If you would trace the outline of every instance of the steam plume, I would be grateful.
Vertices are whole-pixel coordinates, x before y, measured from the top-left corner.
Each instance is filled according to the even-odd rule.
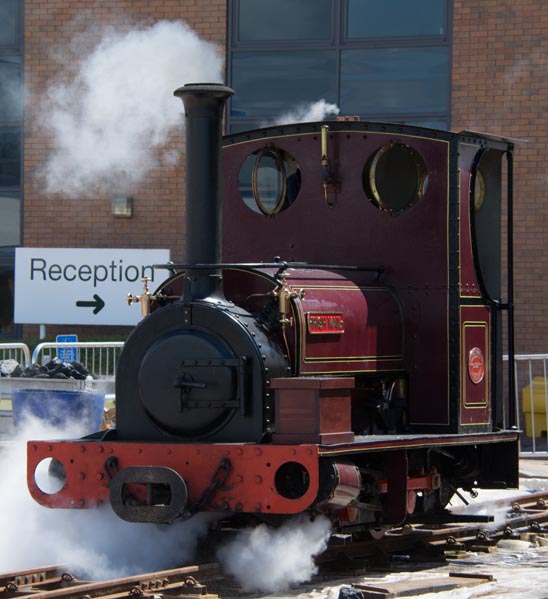
[[[325,550],[330,534],[331,525],[328,519],[323,517],[311,521],[302,516],[290,521],[278,529],[272,529],[262,525],[250,531],[240,533],[232,542],[220,549],[218,556],[229,573],[234,576],[246,591],[275,592],[285,591],[293,585],[308,581],[318,571],[313,558]]]
[[[280,125],[305,122],[315,122],[324,120],[331,115],[335,116],[339,114],[340,110],[336,104],[329,103],[322,99],[313,103],[298,106],[279,116],[272,121],[264,124],[263,126],[272,125]]]
[[[165,143],[173,129],[181,126],[183,106],[172,94],[175,89],[189,82],[222,82],[222,60],[216,47],[200,39],[186,23],[161,21],[150,27],[125,33],[108,33],[91,54],[80,63],[78,71],[67,82],[52,85],[48,91],[42,117],[53,136],[54,148],[43,172],[47,192],[78,196],[95,191],[108,191],[136,183],[159,161],[164,164],[173,164],[179,155],[156,150]]]
[[[109,507],[91,510],[50,510],[35,503],[30,496],[26,484],[26,438],[36,439],[77,437],[82,433],[74,425],[59,431],[40,422],[29,420],[24,430],[0,452],[0,470],[2,474],[2,492],[0,496],[0,513],[2,517],[2,533],[0,537],[0,571],[8,571],[55,564],[65,564],[81,578],[100,579],[123,577],[142,572],[178,567],[192,561],[198,539],[206,532],[208,524],[205,518],[196,517],[186,522],[179,522],[169,526],[146,524],[131,524],[118,519]],[[43,490],[49,490],[37,479]]]

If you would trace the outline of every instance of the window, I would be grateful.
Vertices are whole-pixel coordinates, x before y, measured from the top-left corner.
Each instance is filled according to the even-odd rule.
[[[0,193],[0,238],[2,241],[1,246],[16,246],[20,244],[20,218],[21,216],[20,201],[18,194],[11,195]]]
[[[343,115],[357,115],[366,120],[379,120],[444,128],[449,128],[450,102],[450,29],[452,0],[283,0],[230,0],[229,6],[228,67],[230,84],[237,93],[230,101],[228,124],[231,132],[266,125],[287,112],[322,99],[338,105]]]
[[[20,121],[22,117],[22,99],[21,76],[22,72],[20,56],[0,55],[0,106],[2,106],[2,114],[1,118],[3,122]]]
[[[289,53],[271,52],[249,52],[239,53],[233,57],[233,74],[231,86],[237,91],[231,103],[231,116],[264,119],[270,119],[281,114],[295,105],[297,98],[299,103],[306,102],[311,103],[321,98],[334,103],[338,97],[335,80],[325,75],[336,71],[335,57],[331,52],[304,50]]]
[[[21,43],[22,32],[21,21],[21,4],[20,0],[3,0],[0,3],[0,47],[19,47]]]
[[[449,69],[447,52],[444,48],[427,46],[419,48],[376,48],[343,50],[341,60],[341,78],[340,107],[343,114],[366,114],[376,117],[383,114],[389,114],[396,117],[410,113],[416,114],[425,113],[429,114],[442,113],[447,110],[449,99],[448,75]]]
[[[271,0],[239,0],[239,9],[235,15],[237,24],[237,39],[241,42],[259,41],[308,40],[330,40],[332,35],[332,0],[279,0],[275,2]]]
[[[407,37],[445,36],[447,32],[447,3],[443,0],[381,0],[348,0],[348,11],[346,32],[348,39],[373,39]]]
[[[363,173],[363,185],[367,196],[376,207],[392,215],[400,213],[416,204],[425,194],[428,184],[428,177],[426,165],[422,157],[410,147],[399,143],[393,143],[379,149],[365,166]]]
[[[0,190],[4,187],[16,187],[20,185],[21,128],[19,126],[13,127],[0,127]],[[0,245],[2,245],[1,237],[0,239]]]
[[[299,193],[301,180],[300,169],[294,158],[288,153],[278,148],[268,147],[253,153],[244,161],[239,174],[238,183],[241,196],[245,204],[254,212],[268,216],[272,216],[289,207],[295,202]]]
[[[15,247],[21,244],[22,183],[21,179],[22,157],[22,127],[23,123],[22,56],[23,37],[22,32],[22,0],[1,0],[0,5],[0,338],[18,335],[18,329],[13,322],[13,291]]]

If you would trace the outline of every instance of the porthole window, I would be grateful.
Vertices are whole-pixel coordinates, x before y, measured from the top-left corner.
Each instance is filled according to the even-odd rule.
[[[363,184],[366,195],[376,207],[391,214],[398,214],[415,205],[425,195],[428,184],[428,174],[425,162],[418,152],[406,145],[399,143],[392,143],[379,149],[365,165],[363,173]]]
[[[476,172],[473,178],[472,183],[473,203],[475,212],[478,212],[481,208],[484,202],[485,198],[485,182],[482,174],[480,170],[476,170]]]
[[[242,199],[249,208],[255,212],[270,216],[274,215],[287,208],[295,201],[300,190],[301,182],[300,170],[294,158],[286,152],[278,148],[269,147],[256,151],[245,160],[240,170],[238,181],[239,189]]]

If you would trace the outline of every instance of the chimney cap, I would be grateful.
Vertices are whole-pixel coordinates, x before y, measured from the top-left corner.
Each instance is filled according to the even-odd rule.
[[[174,95],[179,97],[188,93],[201,93],[211,95],[219,95],[227,97],[235,94],[234,89],[219,83],[189,83],[175,90]]]

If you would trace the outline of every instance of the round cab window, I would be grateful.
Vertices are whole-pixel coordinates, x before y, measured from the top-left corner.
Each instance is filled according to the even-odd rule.
[[[472,178],[472,185],[471,189],[473,196],[473,204],[475,212],[478,212],[481,208],[484,202],[485,198],[485,182],[481,172],[478,168]]]
[[[301,181],[300,170],[294,158],[286,152],[278,148],[264,148],[248,156],[241,167],[238,179],[239,190],[244,203],[255,212],[269,216],[274,215],[287,208],[295,201],[300,190]]]
[[[381,210],[394,214],[400,213],[413,206],[422,198],[426,191],[428,183],[428,175],[426,165],[422,157],[410,147],[399,143],[393,143],[379,149],[365,165],[363,173],[363,184],[366,194],[372,203]]]

